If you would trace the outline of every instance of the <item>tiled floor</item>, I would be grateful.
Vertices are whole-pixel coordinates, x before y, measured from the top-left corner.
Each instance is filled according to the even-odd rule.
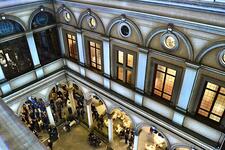
[[[72,130],[69,132],[65,132],[62,130],[60,130],[60,135],[59,140],[56,141],[53,146],[53,150],[106,150],[107,148],[107,147],[106,143],[102,143],[102,145],[98,148],[93,147],[89,145],[88,140],[88,133],[89,135],[88,129],[80,125],[75,126],[77,127],[72,127]],[[117,137],[114,137],[113,148],[115,150],[127,150],[127,145],[124,144],[124,140],[125,139],[121,140]]]

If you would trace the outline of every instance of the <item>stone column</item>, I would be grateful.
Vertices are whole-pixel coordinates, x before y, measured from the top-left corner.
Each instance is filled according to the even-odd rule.
[[[112,115],[111,114],[107,114],[108,118],[108,137],[109,143],[111,143],[112,145],[113,141],[113,124]]]
[[[46,109],[48,117],[50,124],[50,125],[54,125],[55,126],[56,125],[54,119],[50,105],[49,105],[45,107],[47,108]]]
[[[41,66],[40,61],[38,54],[38,53],[35,41],[33,36],[33,32],[29,32],[25,34],[27,35],[26,36],[28,44],[32,59],[34,67],[36,68],[36,75],[38,79],[43,77],[44,76],[44,72]]]
[[[109,38],[107,37],[106,36],[103,40],[103,57],[104,63],[103,61],[104,67],[104,87],[110,89],[110,49]]]
[[[77,31],[77,40],[79,55],[80,63],[81,65],[85,65],[85,57],[86,59],[84,45],[82,44],[84,44],[82,36],[82,32],[81,31]],[[86,72],[84,67],[80,66],[80,73],[82,76],[86,76]]]
[[[61,52],[62,56],[65,56],[65,51],[64,38],[62,28],[62,26],[60,25],[57,26],[58,31],[59,39]]]
[[[186,63],[186,67],[183,81],[180,94],[179,97],[177,106],[179,110],[180,109],[184,111],[186,111],[186,110],[188,106],[189,101],[191,97],[193,86],[194,88],[194,83],[197,75],[197,71],[199,66],[193,65],[195,64]]]
[[[14,113],[5,103],[1,98],[0,100],[0,125],[1,139],[3,139],[8,149],[15,150],[26,150],[30,149],[35,150],[47,150],[47,148],[42,144],[40,142],[36,136],[28,129]]]
[[[88,121],[89,128],[91,128],[93,124],[92,114],[91,107],[91,103],[87,103],[87,107],[86,105],[87,109]]]
[[[133,150],[138,150],[139,136],[138,132],[135,132],[134,137],[134,141]]]
[[[35,40],[34,42],[33,32],[30,32],[26,33],[26,36],[28,44],[32,59],[34,67],[35,66],[36,67],[40,65],[40,61],[37,50]]]
[[[67,88],[68,92],[71,105],[73,114],[74,114],[76,110],[76,106],[74,97],[73,93],[74,87],[71,85],[67,85],[70,87]]]

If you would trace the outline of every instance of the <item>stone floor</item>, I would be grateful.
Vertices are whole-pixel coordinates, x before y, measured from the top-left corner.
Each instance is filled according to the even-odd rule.
[[[75,126],[77,127],[72,127],[72,129],[70,132],[66,132],[60,129],[59,128],[59,133],[60,137],[59,138],[53,145],[53,150],[105,150],[107,149],[107,145],[106,143],[102,143],[100,147],[98,148],[93,147],[89,145],[88,140],[88,135],[89,133],[87,128],[83,126],[79,125]],[[114,136],[114,141],[112,146],[114,150],[127,150],[127,145],[124,144],[124,139],[120,139],[116,136]]]

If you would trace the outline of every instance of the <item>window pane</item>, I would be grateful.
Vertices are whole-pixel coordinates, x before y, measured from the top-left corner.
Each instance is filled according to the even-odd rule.
[[[100,66],[101,64],[101,57],[100,50],[97,49],[97,62]]]
[[[159,90],[162,91],[163,85],[165,74],[158,71],[157,70],[155,81],[155,86],[154,87]]]
[[[91,60],[92,62],[96,62],[95,52],[95,48],[91,48],[93,47],[89,48],[91,49]]]
[[[164,88],[164,92],[165,92],[170,95],[172,95],[172,93],[174,85],[175,77],[168,75],[166,75],[166,78]]]
[[[162,97],[167,100],[170,100],[171,98],[171,96],[167,94],[164,93]]]
[[[212,90],[217,91],[219,86],[211,83],[209,81],[207,84],[207,88]]]
[[[159,65],[157,65],[157,69],[164,72],[166,71],[166,67]]]
[[[101,65],[97,65],[97,69],[101,70]]]
[[[75,36],[73,34],[72,39],[75,40]]]
[[[225,88],[221,87],[220,89],[220,93],[225,94]]]
[[[208,117],[208,112],[203,110],[199,109],[198,113],[202,115],[203,116]]]
[[[205,110],[210,111],[210,109],[211,107],[216,94],[215,92],[211,91],[206,89],[201,103],[200,108],[205,109]]]
[[[154,90],[154,94],[155,94],[161,97],[162,94],[163,93],[157,90]]]
[[[96,68],[96,63],[92,62],[91,65],[92,67]]]
[[[90,41],[90,46],[95,47],[95,43]]]
[[[133,55],[129,54],[127,56],[127,66],[132,67],[133,67]]]
[[[220,121],[220,117],[216,116],[212,114],[211,114],[209,118],[215,121],[219,122]]]
[[[168,68],[167,71],[168,74],[175,76],[176,74],[176,70],[175,70]]]
[[[127,83],[131,84],[132,80],[132,72],[128,70],[127,71],[127,80],[126,78],[127,82]]]
[[[100,49],[100,44],[96,43],[96,48]]]
[[[118,74],[117,72],[118,76],[117,74],[118,79],[123,81],[123,68],[122,67],[118,67],[118,72],[117,70]]]
[[[212,112],[217,115],[220,116],[222,116],[225,108],[225,96],[224,96],[220,94],[219,94],[213,108]]]
[[[123,57],[124,53],[122,51],[118,51],[118,62],[122,64],[123,64]]]

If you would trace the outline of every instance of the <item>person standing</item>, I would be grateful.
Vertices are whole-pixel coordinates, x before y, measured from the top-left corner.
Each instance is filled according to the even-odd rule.
[[[51,140],[49,138],[48,141],[48,147],[52,150],[53,150],[53,144]]]

